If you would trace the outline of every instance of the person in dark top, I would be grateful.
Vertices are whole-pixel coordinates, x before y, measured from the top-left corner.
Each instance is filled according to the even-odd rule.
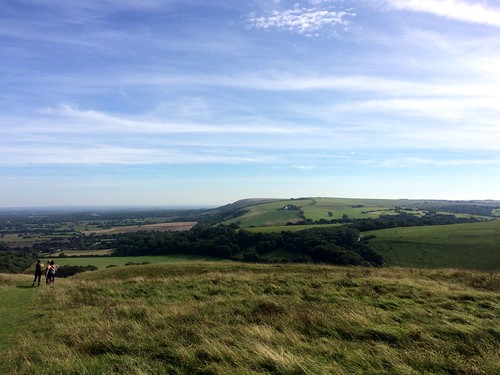
[[[42,274],[42,271],[44,266],[43,262],[39,259],[36,264],[35,267],[35,271],[34,278],[33,282],[31,286],[34,286],[36,281],[37,281],[38,278],[38,285],[39,287],[41,278]]]

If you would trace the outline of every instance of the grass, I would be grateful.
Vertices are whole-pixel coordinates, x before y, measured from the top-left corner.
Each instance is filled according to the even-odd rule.
[[[116,249],[100,249],[88,250],[84,249],[82,250],[63,250],[52,253],[51,254],[52,257],[57,257],[62,253],[66,255],[67,256],[104,256],[111,255],[114,251]]]
[[[303,212],[303,216],[314,221],[335,219],[339,219],[346,215],[350,218],[377,218],[381,215],[397,215],[395,207],[404,207],[408,205],[409,201],[403,200],[365,199],[332,198],[302,198],[255,205],[246,207],[249,211],[240,217],[223,222],[226,224],[237,222],[244,228],[250,227],[283,226],[289,221],[294,222],[302,220],[297,210],[281,210],[287,205],[293,205],[299,208]],[[417,215],[421,213],[416,211],[411,212]]]
[[[498,274],[455,270],[420,270],[393,268],[376,269],[331,267],[315,265],[252,265],[236,263],[191,262],[131,267],[120,267],[78,275],[70,279],[58,280],[54,287],[37,288],[23,316],[24,325],[7,351],[2,352],[4,373],[15,374],[53,373],[66,374],[317,374],[489,374],[500,373],[500,282]]]
[[[35,289],[30,287],[33,280],[33,276],[15,274],[11,275],[0,274],[0,315],[1,319],[0,324],[0,353],[5,352],[8,348],[12,346],[13,341],[18,333],[23,331],[24,327],[27,323],[27,317],[25,313],[35,292]],[[0,365],[0,373],[6,373],[1,371],[2,369]]]
[[[255,233],[279,233],[283,231],[297,232],[298,231],[319,227],[323,228],[328,227],[335,226],[339,226],[343,224],[311,224],[309,225],[291,225],[269,226],[263,227],[247,228],[244,229]]]
[[[349,199],[341,198],[315,198],[313,204],[303,206],[302,209],[306,218],[316,221],[322,219],[328,220],[331,219],[340,219],[344,214],[351,218],[377,218],[382,214],[396,214],[394,207],[401,204],[401,201],[383,200]],[[332,217],[328,216],[331,211]]]
[[[436,226],[396,228],[367,232],[366,235],[374,234],[376,237],[368,242],[383,255],[388,265],[394,266],[435,268],[444,267],[453,267],[486,270],[500,270],[500,219],[485,222]]]
[[[296,222],[301,220],[297,210],[284,210],[283,208],[288,205],[294,205],[298,206],[303,204],[307,201],[310,205],[311,200],[307,199],[308,200],[286,200],[245,207],[248,209],[247,213],[240,217],[226,221],[223,223],[228,224],[239,222],[242,227],[256,227],[280,225],[284,225],[288,222]]]
[[[182,254],[176,255],[152,256],[119,257],[84,257],[84,256],[72,258],[71,257],[65,258],[50,258],[57,264],[62,267],[66,265],[79,266],[84,266],[91,265],[95,266],[99,269],[104,269],[111,266],[124,266],[128,263],[138,263],[157,264],[177,262],[196,261],[203,261],[207,260],[212,261],[223,261],[217,258],[206,256],[202,256]],[[32,266],[27,272],[31,273],[34,271],[35,262]],[[45,265],[47,264],[48,258],[47,260],[43,259]]]

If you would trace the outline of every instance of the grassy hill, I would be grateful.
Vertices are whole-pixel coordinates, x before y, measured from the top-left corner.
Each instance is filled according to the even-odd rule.
[[[290,222],[295,223],[301,221],[315,221],[337,219],[344,217],[352,219],[360,219],[377,218],[382,215],[395,215],[399,212],[410,212],[416,215],[421,215],[425,212],[441,212],[464,216],[491,217],[497,216],[500,211],[500,201],[450,201],[440,200],[374,199],[339,198],[313,197],[309,198],[286,199],[269,201],[249,200],[240,201],[210,212],[224,212],[226,216],[223,220],[224,224],[238,223],[242,228],[285,225]],[[218,218],[224,217],[219,214]]]
[[[32,278],[26,275],[0,275],[1,322],[0,327],[0,374],[247,374],[419,374],[426,373],[500,374],[500,274],[451,270],[423,270],[392,268],[348,268],[313,265],[254,265],[234,263],[191,262],[114,268],[82,274],[72,278],[56,280],[55,286],[26,289]]]
[[[499,271],[500,267],[500,220],[493,220],[484,222],[461,224],[416,227],[394,228],[366,232],[364,236],[375,235],[368,243],[382,254],[387,264],[393,266],[437,268],[441,267],[478,269]]]

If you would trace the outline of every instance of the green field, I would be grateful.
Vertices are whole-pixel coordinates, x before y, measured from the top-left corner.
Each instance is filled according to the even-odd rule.
[[[183,262],[176,263],[112,268],[78,275],[71,278],[58,280],[54,286],[25,289],[32,277],[25,275],[0,275],[0,297],[2,318],[0,324],[0,373],[12,375],[37,374],[136,374],[223,374],[234,375],[281,374],[285,375],[372,374],[500,374],[500,274],[451,270],[421,270],[394,268],[333,267],[316,265],[255,265],[230,262]]]
[[[333,227],[343,225],[341,224],[313,224],[309,225],[284,225],[274,226],[258,227],[246,228],[244,229],[254,233],[279,233],[285,231],[295,232],[307,229],[315,228],[320,227],[324,228],[325,227]]]
[[[104,249],[100,250],[64,250],[52,253],[51,254],[52,257],[57,257],[61,255],[59,254],[63,254],[66,256],[105,256],[110,255],[113,253],[114,249]]]
[[[500,270],[500,219],[485,222],[436,226],[394,228],[368,232],[364,234],[377,236],[369,242],[371,246],[378,250],[384,257],[388,265],[392,266],[437,268],[441,267],[478,269],[485,270]]]
[[[238,223],[245,228],[251,227],[280,226],[284,225],[288,222],[293,222],[302,221],[303,219],[315,221],[323,220],[340,219],[346,215],[350,219],[377,218],[381,215],[397,215],[396,208],[400,209],[409,206],[415,205],[418,201],[398,200],[370,199],[326,198],[304,198],[300,199],[283,200],[271,203],[266,203],[245,207],[248,212],[237,218],[225,221],[224,224]],[[296,206],[299,210],[282,210],[286,205],[291,205]],[[412,211],[413,214],[419,215],[420,211]],[[302,217],[298,212],[302,210]]]
[[[311,204],[311,200],[308,199],[304,200],[286,200],[245,207],[248,211],[247,213],[240,217],[226,221],[223,223],[228,224],[239,222],[242,227],[256,227],[267,226],[284,225],[288,222],[296,222],[301,220],[297,210],[287,210],[283,209],[288,205],[296,205]]]
[[[66,265],[79,266],[84,266],[91,265],[95,266],[99,269],[103,269],[110,266],[124,266],[128,263],[140,263],[155,264],[179,262],[192,261],[221,261],[220,259],[207,256],[203,256],[181,254],[177,255],[151,256],[120,257],[98,256],[97,257],[51,258],[55,263],[61,267]],[[50,259],[46,259],[42,258],[45,266]],[[27,272],[34,272],[34,264]]]
[[[376,218],[383,214],[396,214],[395,207],[399,206],[403,206],[406,201],[401,200],[381,200],[359,199],[335,198],[314,198],[313,204],[305,204],[302,208],[305,217],[314,221],[322,219],[339,219],[346,215],[350,218]],[[330,211],[332,216],[328,215]]]
[[[31,301],[36,292],[35,288],[30,288],[33,278],[32,276],[16,274],[10,275],[6,275],[0,274],[0,358],[2,358],[2,353],[6,353],[16,341],[19,335],[29,323],[27,320],[30,317],[26,313],[29,308],[32,308]],[[1,371],[2,369],[0,365],[0,373],[6,373]]]

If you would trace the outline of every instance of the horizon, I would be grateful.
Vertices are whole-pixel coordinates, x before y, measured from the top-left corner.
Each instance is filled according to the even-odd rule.
[[[256,0],[241,2],[182,0],[61,2],[28,0],[3,4],[0,33],[0,86],[0,207],[149,206],[219,206],[247,197],[274,196],[358,197],[381,199],[484,200],[500,200],[500,76],[500,5],[492,0],[366,0]]]
[[[224,203],[220,205],[81,205],[41,206],[0,206],[0,211],[12,211],[16,210],[23,211],[27,210],[66,211],[89,211],[98,210],[102,211],[137,210],[194,210],[205,209],[210,210],[237,203],[241,201],[250,200],[263,200],[288,201],[314,199],[332,199],[362,201],[368,200],[371,201],[398,201],[419,202],[423,201],[434,202],[446,202],[455,203],[459,202],[470,203],[487,203],[500,204],[500,200],[490,199],[482,199],[478,200],[474,199],[463,200],[459,199],[434,199],[418,198],[414,199],[402,198],[368,198],[346,197],[334,197],[303,196],[299,197],[293,197],[287,198],[271,197],[261,198],[263,197],[242,198],[235,201]]]

